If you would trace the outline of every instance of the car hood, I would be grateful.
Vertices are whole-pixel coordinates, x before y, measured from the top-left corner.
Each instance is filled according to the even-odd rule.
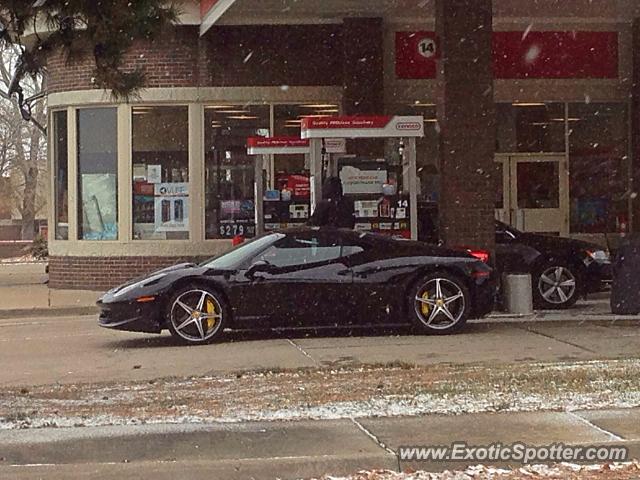
[[[116,293],[121,290],[129,286],[142,282],[147,279],[151,278],[157,275],[162,274],[177,272],[181,272],[185,270],[189,270],[194,269],[199,267],[193,263],[186,263],[186,262],[164,268],[133,279],[110,290],[108,293]]]

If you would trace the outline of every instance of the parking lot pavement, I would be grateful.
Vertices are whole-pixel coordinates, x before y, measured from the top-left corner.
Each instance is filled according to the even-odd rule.
[[[184,376],[254,370],[402,362],[416,365],[480,363],[543,362],[613,358],[637,357],[640,350],[640,319],[601,321],[568,320],[561,322],[495,322],[473,323],[462,333],[450,336],[416,336],[405,330],[359,330],[354,332],[334,331],[315,333],[305,332],[269,332],[231,333],[224,343],[195,347],[178,346],[169,335],[155,336],[105,330],[97,327],[95,316],[39,318],[33,317],[0,320],[0,348],[2,352],[3,367],[0,371],[0,386],[115,381],[145,380],[170,376]]]

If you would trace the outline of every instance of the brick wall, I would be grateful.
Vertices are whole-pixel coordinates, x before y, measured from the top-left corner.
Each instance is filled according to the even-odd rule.
[[[83,257],[67,256],[63,257],[51,256],[49,260],[49,287],[56,289],[73,289],[105,291],[132,279],[172,265],[184,262],[201,262],[210,257],[105,257]]]
[[[294,26],[225,26],[215,27],[204,37],[200,39],[198,28],[193,26],[177,26],[153,42],[143,41],[137,42],[124,57],[124,70],[142,69],[146,75],[146,86],[150,88],[170,88],[207,86],[341,85],[343,76],[342,55],[335,52],[342,52],[341,26],[337,25]],[[52,93],[96,88],[93,78],[94,66],[93,59],[68,61],[62,52],[50,55],[47,65],[48,92]]]

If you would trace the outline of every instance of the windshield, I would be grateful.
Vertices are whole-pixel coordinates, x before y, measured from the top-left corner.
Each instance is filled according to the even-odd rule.
[[[250,241],[240,245],[226,253],[202,263],[201,266],[223,270],[236,268],[245,261],[258,253],[272,243],[285,236],[281,233],[273,233],[258,237]]]

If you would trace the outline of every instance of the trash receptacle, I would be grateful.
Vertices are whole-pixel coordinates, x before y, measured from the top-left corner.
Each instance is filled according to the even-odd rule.
[[[632,240],[628,240],[618,249],[613,262],[613,278],[611,292],[610,302],[612,313],[621,315],[630,314],[635,315],[640,313],[640,238],[636,238]]]
[[[505,274],[503,277],[503,301],[506,312],[514,314],[527,315],[533,313],[532,286],[531,275],[527,274],[517,274]]]

